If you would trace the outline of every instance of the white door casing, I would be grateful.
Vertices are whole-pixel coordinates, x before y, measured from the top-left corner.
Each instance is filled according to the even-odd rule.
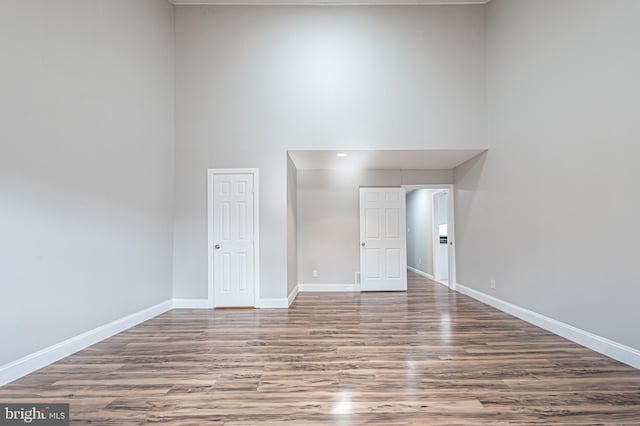
[[[452,290],[456,290],[456,267],[455,244],[455,204],[454,200],[455,188],[453,184],[415,184],[411,185],[402,185],[406,189],[441,189],[445,188],[448,192],[448,225],[448,266],[448,282],[446,283]]]
[[[214,293],[213,298],[215,307],[244,307],[257,305],[255,286],[256,273],[254,259],[255,232],[254,221],[254,174],[229,174],[213,174],[211,192],[212,200],[212,232],[210,242],[214,246],[210,248],[213,259],[213,269],[212,273]]]
[[[432,194],[433,222],[433,253],[434,277],[437,281],[448,284],[449,278],[449,254],[451,245],[449,239],[446,244],[440,243],[440,234],[439,229],[441,225],[447,225],[447,238],[449,234],[450,215],[449,212],[450,196],[448,190],[443,190]]]
[[[360,257],[361,291],[407,291],[406,245],[406,193],[404,188],[360,188]]]

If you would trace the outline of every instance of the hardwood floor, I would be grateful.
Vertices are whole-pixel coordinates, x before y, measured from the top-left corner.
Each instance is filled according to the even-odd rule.
[[[1,388],[0,402],[70,402],[72,424],[131,425],[158,422],[175,425],[333,424],[337,425],[588,424],[640,424],[640,371],[607,358],[411,273],[408,293],[300,293],[290,310],[173,310]]]

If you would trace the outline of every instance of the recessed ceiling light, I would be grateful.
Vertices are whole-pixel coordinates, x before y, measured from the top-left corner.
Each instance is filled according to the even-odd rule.
[[[341,153],[337,153],[337,157],[343,158],[348,156],[348,154],[347,153],[339,152]]]

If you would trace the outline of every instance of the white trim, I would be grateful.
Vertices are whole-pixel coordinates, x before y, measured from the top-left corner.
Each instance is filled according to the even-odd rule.
[[[264,298],[260,300],[259,305],[256,307],[263,309],[286,309],[289,307],[288,302],[288,298]]]
[[[455,291],[456,287],[456,267],[455,244],[455,188],[454,184],[412,184],[408,185],[402,185],[403,188],[410,189],[448,189],[449,191],[448,227],[449,257],[449,267],[448,282],[446,283],[433,279],[435,281],[448,287]],[[435,235],[433,235],[433,240],[435,244],[436,239]],[[435,252],[431,254],[434,256]]]
[[[261,307],[260,290],[260,250],[259,227],[260,222],[259,217],[259,168],[207,168],[207,213],[208,235],[208,297],[207,308],[215,308],[214,294],[213,255],[214,238],[213,231],[213,177],[217,174],[252,174],[254,178],[254,216],[254,288],[255,292],[254,303],[254,307]]]
[[[4,385],[75,353],[90,346],[172,309],[174,301],[168,300],[161,303],[142,310],[93,329],[43,349],[0,367],[0,386]]]
[[[173,309],[210,309],[209,299],[183,299],[175,298],[142,310],[93,329],[48,347],[7,364],[0,366],[0,386],[7,384],[68,356],[157,316]],[[295,299],[298,293],[297,285],[289,295],[287,299],[260,299],[259,308],[288,308]]]
[[[559,321],[502,300],[462,285],[457,284],[455,289],[459,292],[516,317],[602,354],[626,364],[640,369],[640,350],[635,349],[630,347]]]
[[[298,286],[300,292],[360,292],[361,288],[359,284],[348,284],[316,283],[300,283]]]
[[[436,259],[436,254],[440,247],[439,232],[439,228],[436,224],[436,197],[440,195],[440,194],[449,195],[449,201],[454,194],[446,189],[440,189],[431,193],[431,223],[432,245],[431,249],[433,270],[435,275],[436,269],[439,269],[439,263]],[[451,256],[451,252],[449,242],[447,242],[447,266],[448,270],[447,277],[449,277],[451,270],[449,263],[449,260]],[[447,208],[447,226],[451,221],[451,216],[449,213],[451,210],[451,204]],[[448,282],[444,282],[434,277],[434,281],[449,287]]]
[[[299,287],[297,284],[293,290],[292,290],[288,296],[288,303],[287,307],[291,306],[292,302],[293,303],[299,292]]]
[[[173,299],[173,309],[208,309],[210,308],[208,299]]]
[[[478,1],[466,0],[462,0],[449,2],[443,1],[421,0],[403,0],[397,1],[387,0],[383,0],[379,2],[374,1],[334,0],[321,0],[317,1],[309,0],[275,0],[267,2],[260,2],[248,0],[239,0],[235,1],[229,0],[221,0],[177,2],[174,0],[167,0],[172,4],[176,6],[204,6],[208,5],[223,6],[445,6],[478,5],[480,6],[488,4],[491,0]]]
[[[449,288],[449,283],[444,281],[436,280],[438,279],[433,279],[433,281],[448,288]]]
[[[437,283],[446,287],[450,287],[449,286],[448,282],[445,282],[438,280],[432,275],[417,269],[409,266],[406,266],[408,270],[417,274],[423,277],[431,280]]]
[[[431,280],[436,281],[433,275],[427,273],[418,269],[407,265],[407,269],[412,272],[417,274],[423,277]]]

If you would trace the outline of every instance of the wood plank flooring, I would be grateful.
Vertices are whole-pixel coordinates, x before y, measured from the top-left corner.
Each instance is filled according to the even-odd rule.
[[[640,371],[607,358],[411,273],[408,293],[300,293],[290,310],[173,310],[1,388],[0,402],[70,402],[72,424],[133,425],[160,422],[171,425],[251,425],[276,424],[371,425],[628,424],[640,425]]]

